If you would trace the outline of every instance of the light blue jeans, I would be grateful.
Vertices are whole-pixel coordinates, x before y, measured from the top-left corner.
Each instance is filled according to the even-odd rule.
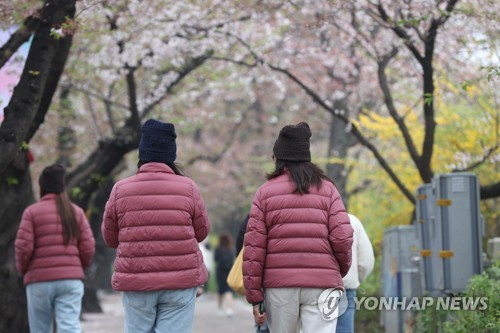
[[[267,321],[262,325],[260,327],[256,325],[256,333],[270,333],[270,331],[268,326]]]
[[[53,281],[32,283],[27,285],[26,289],[28,308],[28,318],[30,331],[35,333],[53,333],[53,319],[55,314],[57,329],[57,333],[81,333],[80,320],[81,304],[84,291],[83,281],[74,279],[68,279],[66,280],[57,280]]]
[[[354,324],[355,306],[354,297],[356,297],[356,289],[346,289],[346,296],[348,301],[348,305],[345,312],[338,318],[337,323],[336,333],[354,333]]]
[[[152,291],[124,291],[122,300],[125,314],[125,333],[164,333],[168,332],[183,333],[191,333],[193,323],[197,287],[188,289]]]

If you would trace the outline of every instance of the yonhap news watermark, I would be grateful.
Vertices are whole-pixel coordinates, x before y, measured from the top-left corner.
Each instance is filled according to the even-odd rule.
[[[355,310],[366,310],[370,311],[379,310],[393,310],[416,311],[422,311],[430,308],[432,309],[448,311],[483,311],[488,309],[488,297],[443,296],[434,297],[430,296],[416,297],[386,297],[364,296],[362,297],[353,297],[354,307]],[[332,288],[323,291],[318,299],[318,307],[322,315],[323,319],[329,321],[339,317],[345,312],[348,306],[348,300],[345,293],[342,289]]]
[[[465,311],[486,310],[488,307],[488,297],[472,297],[450,296],[440,296],[438,297],[424,296],[422,297],[355,297],[353,298],[356,310],[393,310],[420,311],[429,308],[433,308],[437,310],[454,311],[467,310]]]

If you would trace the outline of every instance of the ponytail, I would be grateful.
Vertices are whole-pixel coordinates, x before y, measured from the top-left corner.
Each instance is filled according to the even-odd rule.
[[[64,244],[67,245],[71,239],[79,239],[80,235],[80,232],[77,220],[73,206],[66,191],[56,194],[56,203],[58,214],[60,218],[62,224]]]

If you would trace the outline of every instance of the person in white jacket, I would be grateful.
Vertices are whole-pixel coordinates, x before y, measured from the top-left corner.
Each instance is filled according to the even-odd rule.
[[[348,301],[348,305],[346,310],[338,319],[337,324],[336,333],[354,333],[354,320],[355,308],[354,297],[356,297],[356,291],[362,281],[364,281],[373,269],[375,259],[372,245],[360,220],[355,216],[351,214],[348,214],[354,232],[353,236],[354,240],[352,246],[352,263],[347,275],[343,279],[344,288],[346,289],[346,294]]]

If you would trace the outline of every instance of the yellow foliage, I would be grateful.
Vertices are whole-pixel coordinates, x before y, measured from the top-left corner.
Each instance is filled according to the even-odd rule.
[[[460,160],[460,156],[470,157],[469,165],[480,159],[484,154],[485,150],[498,144],[499,133],[496,123],[498,112],[494,107],[494,98],[486,96],[481,87],[469,85],[466,91],[454,85],[444,77],[438,77],[435,81],[436,91],[434,102],[437,126],[432,164],[433,173],[444,173],[451,172],[453,167],[465,167]],[[349,176],[348,192],[368,179],[371,183],[366,189],[351,197],[349,201],[349,211],[358,216],[365,226],[370,237],[374,244],[381,244],[384,229],[393,225],[409,224],[414,207],[403,195],[393,182],[377,163],[369,152],[363,152],[361,157],[354,160],[348,158],[345,162],[348,167],[355,166]],[[414,193],[422,183],[418,171],[407,150],[398,127],[392,117],[367,110],[366,114],[360,115],[355,124],[373,142],[408,189]],[[402,116],[418,151],[420,152],[424,136],[423,116],[420,110],[421,106],[399,105],[398,110]],[[472,170],[478,175],[481,184],[490,184],[498,180],[497,171],[494,162],[487,162],[479,168]],[[483,214],[494,219],[496,214],[489,204],[482,204]]]

